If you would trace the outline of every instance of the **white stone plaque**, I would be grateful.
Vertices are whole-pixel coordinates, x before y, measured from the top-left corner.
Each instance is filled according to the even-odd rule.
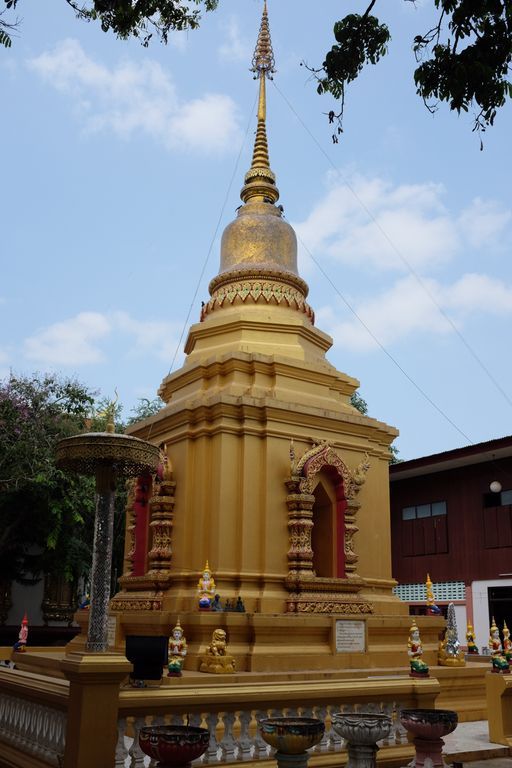
[[[336,620],[336,653],[349,652],[363,652],[366,650],[365,643],[365,622],[358,620]]]
[[[118,617],[114,615],[109,615],[107,623],[107,633],[108,631],[107,639],[108,647],[115,647],[117,638],[117,629]]]

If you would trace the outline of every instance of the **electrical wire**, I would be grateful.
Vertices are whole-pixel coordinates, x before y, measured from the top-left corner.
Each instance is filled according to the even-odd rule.
[[[503,388],[449,316],[441,306],[420,276],[401,252],[364,202],[357,193],[341,170],[335,164],[286,96],[279,88],[273,80],[272,82],[276,90],[328,162],[338,174],[354,197],[389,245],[393,251],[399,258],[423,290],[473,358],[508,404],[512,408],[512,399]]]
[[[202,267],[190,305],[187,313],[168,373],[168,376],[173,369],[185,332],[188,327],[190,316],[196,301],[199,290],[211,253],[216,238],[223,218],[225,209],[230,195],[232,186],[235,178],[243,151],[245,147],[249,130],[253,117],[257,100],[257,95],[254,100],[250,115],[248,120],[243,140],[240,147],[219,215],[211,241],[205,258]]]
[[[354,316],[364,328],[369,335],[389,359],[433,408],[470,444],[474,444],[474,442],[448,415],[423,389],[407,372],[398,361],[381,342],[371,329],[359,315],[355,309],[341,292],[333,281],[307,247],[300,237],[298,236],[299,241],[316,266],[335,292]]]

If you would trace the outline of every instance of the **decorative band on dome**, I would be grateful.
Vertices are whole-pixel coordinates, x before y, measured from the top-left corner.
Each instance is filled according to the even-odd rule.
[[[251,179],[256,178],[263,178],[267,179],[271,181],[275,184],[276,177],[273,171],[269,168],[253,167],[246,172],[245,177],[245,183],[248,183]]]
[[[210,301],[202,306],[201,315],[201,322],[212,312],[221,308],[231,306],[263,303],[268,304],[281,305],[298,311],[306,315],[314,325],[314,312],[305,299],[305,293],[299,288],[289,282],[284,282],[274,279],[265,280],[260,277],[246,277],[249,278],[238,281],[231,280],[213,289],[211,281],[210,286],[211,297]],[[305,283],[300,278],[292,282]]]

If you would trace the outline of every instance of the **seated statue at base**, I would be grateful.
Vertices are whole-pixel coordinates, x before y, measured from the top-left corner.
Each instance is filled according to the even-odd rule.
[[[176,624],[172,632],[168,642],[168,677],[178,677],[182,675],[182,670],[187,652],[187,642],[182,629],[179,617]]]
[[[468,623],[467,628],[466,636],[467,650],[468,654],[478,654],[479,652],[478,648],[475,642],[475,636],[472,624]]]
[[[415,620],[413,620],[410,630],[408,645],[408,654],[410,661],[410,677],[429,677],[429,667],[422,659],[423,650],[419,630],[416,624]]]
[[[500,674],[505,674],[509,673],[509,665],[508,661],[503,654],[503,649],[498,629],[493,616],[490,630],[489,645],[491,653],[492,672]]]
[[[235,669],[235,658],[227,653],[226,632],[221,629],[215,629],[212,635],[212,639],[206,654],[200,656],[200,664],[199,671],[216,674],[234,673]]]

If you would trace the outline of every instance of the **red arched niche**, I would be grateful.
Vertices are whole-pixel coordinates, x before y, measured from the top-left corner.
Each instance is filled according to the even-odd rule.
[[[348,470],[344,464],[331,447],[328,446],[320,452],[306,460],[302,468],[302,474],[305,482],[301,483],[301,489],[315,495],[316,499],[313,508],[313,526],[312,537],[313,561],[318,576],[341,578],[346,578],[345,563],[345,513],[347,506],[345,490],[345,480]],[[334,540],[334,547],[327,549],[330,543],[322,539],[330,534]],[[327,502],[331,507],[329,520],[326,520]],[[331,564],[330,573],[324,571],[330,559]],[[327,562],[319,560],[322,555],[327,556]],[[325,487],[326,483],[330,484],[330,489]],[[317,551],[320,542],[320,553]],[[318,528],[315,534],[315,524]],[[315,557],[315,543],[317,553]]]

